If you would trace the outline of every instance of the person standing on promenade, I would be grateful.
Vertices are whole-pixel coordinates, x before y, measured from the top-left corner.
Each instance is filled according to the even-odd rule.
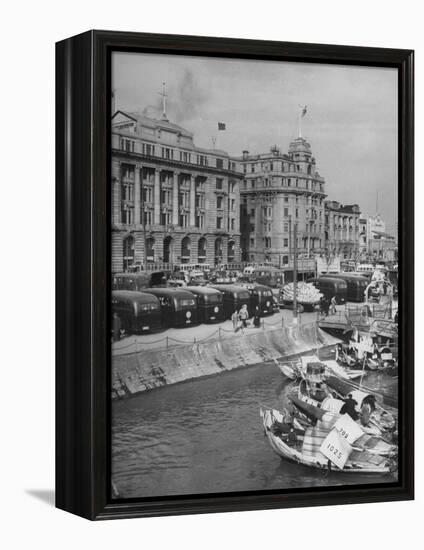
[[[240,310],[239,314],[239,318],[241,322],[242,326],[242,328],[246,328],[247,326],[247,321],[249,317],[249,315],[246,304],[243,304],[242,308]]]
[[[119,317],[115,311],[113,314],[112,324],[113,340],[114,341],[119,341],[121,337],[121,322]]]
[[[257,328],[261,327],[260,326],[261,315],[260,314],[260,309],[258,305],[255,307],[254,318],[254,326]]]

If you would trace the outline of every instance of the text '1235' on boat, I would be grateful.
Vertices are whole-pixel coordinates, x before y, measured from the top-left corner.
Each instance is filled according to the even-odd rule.
[[[328,412],[304,403],[307,408],[311,407],[308,414],[314,421],[313,425],[303,423],[289,414],[288,417],[277,410],[272,408],[261,407],[260,412],[262,419],[264,431],[271,448],[282,458],[317,469],[351,473],[389,474],[397,469],[397,446],[389,443],[379,437],[365,434],[358,424],[353,421],[349,415]]]

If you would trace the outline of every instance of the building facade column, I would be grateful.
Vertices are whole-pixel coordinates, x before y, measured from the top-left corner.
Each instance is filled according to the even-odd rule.
[[[142,168],[136,165],[135,170],[134,193],[134,221],[135,225],[139,225],[141,216],[140,217],[141,211],[141,172]]]
[[[241,260],[240,241],[240,235],[233,235],[232,240],[233,240],[235,244],[235,247],[234,252],[235,250],[234,261],[235,263],[239,263]]]
[[[111,267],[112,273],[118,273],[122,272],[123,268],[123,241],[121,232],[117,231],[112,231],[111,240]]]
[[[134,259],[135,263],[139,262],[142,265],[144,265],[145,250],[144,235],[143,231],[137,231],[134,235],[135,242],[134,247]]]
[[[190,203],[189,222],[189,226],[194,227],[195,225],[195,196],[196,192],[195,185],[195,177],[192,173],[190,176]]]
[[[153,224],[158,225],[160,224],[160,170],[156,169],[155,168],[154,185],[154,215]]]
[[[205,183],[205,214],[204,231],[213,231],[215,228],[214,205],[215,197],[214,188],[214,182],[211,176],[207,176]]]
[[[197,234],[191,234],[190,237],[190,263],[195,264],[199,263],[198,262],[198,244],[200,236]]]
[[[221,237],[222,247],[222,262],[223,264],[227,264],[228,262],[228,245],[229,239],[227,235],[225,235]]]
[[[111,175],[112,183],[112,225],[121,224],[121,164],[117,161],[112,161],[112,171]]]
[[[175,227],[179,225],[179,173],[180,172],[174,171],[173,176],[173,182],[172,205],[172,223]]]

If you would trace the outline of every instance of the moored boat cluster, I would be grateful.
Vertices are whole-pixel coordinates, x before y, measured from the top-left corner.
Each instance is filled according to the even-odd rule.
[[[397,470],[397,409],[391,399],[382,392],[373,390],[363,385],[364,369],[351,368],[336,360],[320,360],[316,355],[302,357],[295,361],[276,362],[276,364],[291,385],[289,394],[281,410],[262,406],[260,411],[265,434],[272,449],[282,458],[317,469],[352,473],[388,474]]]

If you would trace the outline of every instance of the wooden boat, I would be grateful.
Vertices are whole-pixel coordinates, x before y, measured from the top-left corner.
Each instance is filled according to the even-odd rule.
[[[307,427],[304,432],[296,436],[296,440],[289,442],[287,437],[277,429],[275,429],[276,419],[281,413],[275,409],[261,408],[260,412],[266,437],[272,449],[282,458],[317,469],[351,473],[365,473],[386,475],[396,467],[396,448],[385,443],[377,438],[373,438],[361,433],[351,445],[342,439],[340,433],[335,427],[337,420],[342,416],[318,410],[314,412],[320,417],[316,421],[314,426]],[[333,439],[336,443],[332,443]]]
[[[360,385],[355,382],[351,381],[342,380],[334,376],[327,378],[326,383],[333,393],[340,398],[345,398],[348,394],[352,394],[352,398],[358,403],[358,408],[362,411],[366,406],[369,410],[369,418],[370,424],[378,427],[382,433],[388,436],[396,430],[397,418],[397,411],[396,404],[393,398]]]
[[[302,356],[300,361],[288,363],[283,366],[279,365],[281,370],[292,380],[301,379],[297,388],[297,398],[303,402],[326,411],[339,414],[344,404],[344,399],[350,392],[357,403],[358,418],[355,420],[367,436],[378,436],[390,441],[395,437],[397,425],[395,410],[390,411],[378,404],[373,393],[365,391],[349,378],[342,379],[334,375],[335,369],[330,361],[319,361],[316,356]]]
[[[301,380],[297,389],[297,398],[303,402],[319,408],[323,410],[339,414],[344,404],[344,400],[350,393],[357,404],[358,422],[365,433],[372,435],[377,435],[386,438],[388,441],[392,439],[397,427],[397,412],[394,408],[383,407],[378,403],[375,394],[370,391],[365,391],[359,387],[359,385],[349,380],[343,380],[333,376],[321,377],[317,375],[312,376],[309,373]]]
[[[284,376],[285,376],[291,380],[298,380],[305,377],[308,363],[320,363],[324,365],[326,369],[326,375],[331,375],[335,374],[340,377],[348,380],[357,378],[361,376],[363,370],[353,370],[339,365],[337,361],[333,360],[320,360],[317,356],[313,355],[314,356],[302,356],[299,360],[289,361],[274,359],[275,363]]]
[[[301,365],[299,361],[285,361],[274,359],[276,365],[284,376],[290,380],[298,380],[301,376]]]

